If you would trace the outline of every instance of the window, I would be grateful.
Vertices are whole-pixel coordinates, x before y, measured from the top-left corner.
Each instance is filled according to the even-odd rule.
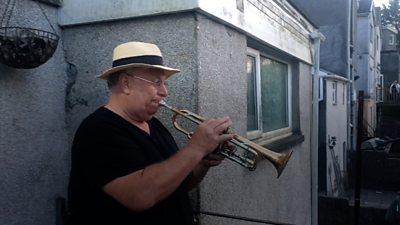
[[[373,27],[370,23],[370,37],[369,38],[371,43],[373,43],[374,35]]]
[[[263,55],[258,51],[253,49],[249,49],[247,57],[247,83],[248,87],[247,92],[247,129],[249,138],[252,139],[263,137],[268,138],[283,135],[291,132],[291,77],[291,68],[289,63],[279,60],[269,56]]]
[[[342,91],[343,89],[342,94],[342,105],[345,105],[346,100],[345,95],[346,97],[346,85],[344,84],[340,85],[343,87]]]
[[[390,34],[389,39],[388,45],[389,44],[390,45],[394,45],[395,41],[395,35],[394,34]]]
[[[332,103],[333,105],[337,105],[337,88],[338,90],[337,85],[337,81],[333,81],[335,82],[332,82]]]

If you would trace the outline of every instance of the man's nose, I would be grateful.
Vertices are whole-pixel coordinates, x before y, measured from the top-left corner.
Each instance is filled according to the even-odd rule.
[[[168,89],[165,83],[163,83],[159,86],[158,90],[158,94],[163,97],[167,97],[168,95]]]

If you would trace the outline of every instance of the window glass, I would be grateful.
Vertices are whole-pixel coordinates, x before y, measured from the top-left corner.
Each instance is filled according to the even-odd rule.
[[[337,105],[337,81],[333,81],[332,84],[332,103],[333,105]]]
[[[389,45],[394,45],[394,36],[395,35],[391,34],[389,40]]]
[[[250,131],[258,130],[258,123],[257,106],[256,101],[257,103],[256,80],[256,58],[252,56],[247,56],[247,130]]]
[[[290,98],[291,94],[291,71],[290,64],[268,56],[262,55],[257,50],[249,48],[246,62],[247,94],[247,134],[250,139],[263,138],[270,138],[288,134],[292,132],[291,111],[291,105],[292,103]]]
[[[288,116],[288,65],[265,57],[260,57],[261,62],[260,63],[261,71],[260,69],[261,77],[261,98],[262,120],[262,128],[263,132],[267,132],[290,126],[289,125]]]

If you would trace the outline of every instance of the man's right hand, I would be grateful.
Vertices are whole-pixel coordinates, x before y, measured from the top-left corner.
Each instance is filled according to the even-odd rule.
[[[214,151],[218,146],[226,141],[233,139],[235,136],[234,134],[224,133],[232,124],[232,122],[229,117],[221,117],[223,118],[208,119],[198,125],[188,144],[188,147],[203,154],[205,156]]]

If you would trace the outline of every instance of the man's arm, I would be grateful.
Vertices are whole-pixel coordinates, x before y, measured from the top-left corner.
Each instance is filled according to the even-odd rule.
[[[231,134],[223,134],[224,130],[232,124],[228,117],[219,119],[212,119],[204,121],[196,130],[187,146],[168,159],[162,162],[148,166],[143,169],[116,179],[107,184],[103,188],[104,191],[129,209],[136,211],[140,211],[148,209],[174,192],[183,181],[195,168],[203,158],[215,149],[222,142],[232,139],[235,136]],[[204,171],[200,170],[199,176]]]
[[[103,190],[125,206],[130,209],[136,211],[146,210],[171,194],[175,190],[198,163],[204,155],[188,148],[184,148],[168,159],[160,163],[154,164],[140,170],[114,180],[104,186]]]

